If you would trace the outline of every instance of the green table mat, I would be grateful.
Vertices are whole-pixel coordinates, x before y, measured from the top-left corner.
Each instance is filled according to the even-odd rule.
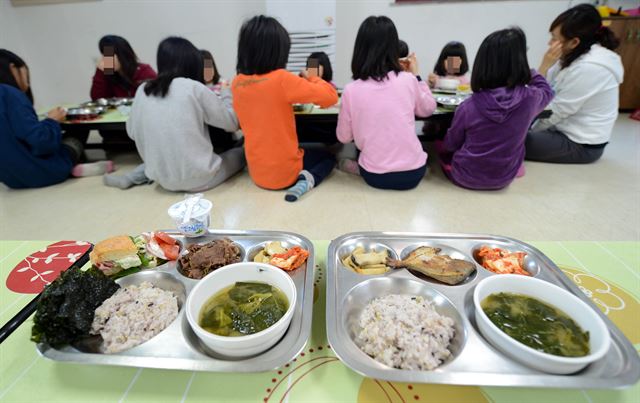
[[[126,123],[129,117],[121,114],[117,109],[109,109],[96,119],[83,121],[75,121],[74,124],[79,124],[116,123]],[[300,112],[293,112],[297,115],[338,115],[339,111],[339,106],[331,106],[333,107],[325,108],[314,107]],[[434,112],[434,115],[452,113],[453,110],[438,106]],[[46,117],[46,114],[51,108],[43,109],[38,111],[39,116],[42,118]],[[69,108],[78,106],[75,104],[68,104],[63,107]]]
[[[0,347],[0,402],[196,402],[200,401],[303,402],[428,402],[561,403],[607,403],[640,401],[640,384],[621,390],[576,390],[456,386],[394,383],[365,378],[348,369],[336,358],[327,342],[325,328],[325,290],[327,241],[316,241],[315,291],[312,335],[303,352],[294,360],[280,369],[256,374],[212,373],[98,366],[58,363],[38,356],[33,343],[29,341],[31,321],[24,322]],[[533,242],[577,283],[640,350],[640,242]],[[0,272],[5,279],[14,266],[27,255],[51,243],[47,241],[0,241]],[[0,289],[0,323],[5,323],[31,300],[32,296],[14,293],[6,288],[4,281]]]

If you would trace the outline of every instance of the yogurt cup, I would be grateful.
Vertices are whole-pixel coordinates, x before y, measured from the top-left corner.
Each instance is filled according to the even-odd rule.
[[[210,223],[210,214],[212,207],[212,202],[205,199],[201,199],[194,205],[190,220],[183,224],[183,219],[187,209],[187,201],[185,200],[173,204],[168,210],[169,216],[173,219],[178,231],[187,237],[197,237],[207,234]]]

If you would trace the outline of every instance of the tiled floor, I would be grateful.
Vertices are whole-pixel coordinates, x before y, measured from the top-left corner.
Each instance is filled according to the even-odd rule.
[[[602,159],[595,164],[584,166],[556,165],[526,162],[526,176],[518,179],[506,190],[491,192],[474,192],[455,187],[446,180],[433,160],[430,164],[430,171],[418,188],[407,192],[383,191],[370,188],[358,177],[336,171],[321,185],[295,203],[284,202],[284,193],[263,190],[253,185],[246,171],[216,189],[206,192],[206,197],[214,202],[212,227],[231,229],[266,229],[295,231],[313,239],[331,239],[348,232],[368,230],[385,231],[493,233],[528,240],[640,240],[640,123],[621,115],[615,127],[613,138]],[[137,187],[125,191],[104,187],[100,177],[69,180],[62,184],[43,189],[15,191],[0,185],[0,239],[80,239],[95,241],[120,233],[132,234],[146,230],[172,227],[172,222],[166,213],[168,206],[181,199],[182,195],[165,191],[155,185]],[[112,156],[122,172],[133,168],[139,161],[135,153],[121,153]]]

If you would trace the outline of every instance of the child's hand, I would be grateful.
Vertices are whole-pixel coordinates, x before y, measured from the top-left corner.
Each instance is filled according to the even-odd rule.
[[[558,41],[553,43],[552,43],[548,50],[546,52],[543,58],[543,62],[546,62],[552,65],[559,60],[562,55],[562,43]]]
[[[323,71],[323,66],[320,65],[320,66],[312,68],[308,68],[300,72],[300,76],[304,78],[308,79],[312,77],[322,77]]]
[[[409,67],[409,61],[407,57],[405,57],[399,59],[399,63],[403,71],[410,72]]]
[[[60,107],[56,107],[47,113],[47,117],[54,120],[58,122],[62,122],[65,119],[66,115],[66,110]]]
[[[545,76],[549,68],[555,64],[560,58],[562,55],[562,42],[556,41],[551,44],[548,49],[545,53],[539,69],[538,69],[541,74]]]
[[[419,75],[419,67],[417,58],[415,54],[416,53],[412,53],[406,58],[407,62],[407,67],[408,71],[415,75]]]
[[[428,76],[428,83],[429,87],[434,88],[435,88],[437,81],[438,76],[436,74],[432,73],[431,72]]]

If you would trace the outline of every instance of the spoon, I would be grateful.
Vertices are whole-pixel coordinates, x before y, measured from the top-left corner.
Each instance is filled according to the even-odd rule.
[[[186,224],[190,221],[193,210],[193,209],[198,202],[201,198],[203,194],[196,194],[186,200],[187,209],[183,218],[182,224]]]

